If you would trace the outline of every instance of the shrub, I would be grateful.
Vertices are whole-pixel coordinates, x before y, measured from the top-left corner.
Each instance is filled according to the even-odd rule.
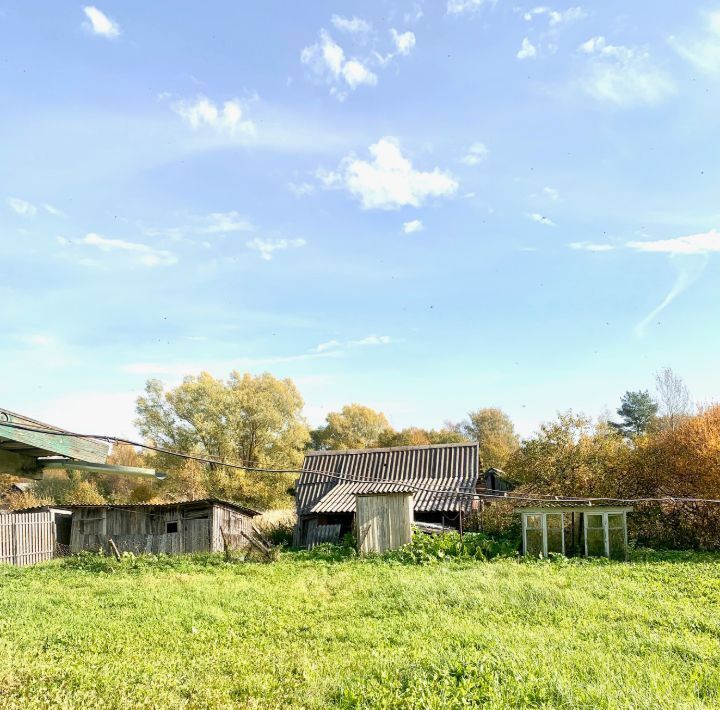
[[[405,563],[420,564],[442,561],[446,559],[487,560],[497,557],[513,557],[517,555],[518,543],[512,539],[498,539],[490,537],[482,533],[466,533],[462,538],[458,532],[448,532],[438,535],[426,534],[415,530],[411,543],[385,554],[385,558]]]

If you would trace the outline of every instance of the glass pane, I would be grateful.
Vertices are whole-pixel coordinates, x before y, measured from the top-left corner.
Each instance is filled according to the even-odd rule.
[[[603,518],[602,514],[593,514],[587,513],[587,528],[598,528],[602,529],[603,525]]]
[[[559,553],[563,553],[563,532],[562,528],[548,528],[547,535],[547,539],[548,553],[552,552]]]
[[[623,519],[624,517],[622,513],[608,513],[608,524],[610,528],[623,528],[624,526]]]
[[[561,514],[557,513],[548,513],[546,517],[548,529],[555,528],[560,528],[562,523],[562,519]]]
[[[610,559],[623,560],[625,559],[625,532],[623,528],[610,528],[609,533]]]
[[[526,529],[526,554],[535,557],[541,556],[543,552],[542,539],[542,530]]]
[[[605,556],[604,536],[604,532],[602,528],[588,528],[587,533],[587,552],[588,556]]]
[[[539,514],[531,514],[526,516],[526,525],[528,529],[541,529],[542,525],[542,516]]]

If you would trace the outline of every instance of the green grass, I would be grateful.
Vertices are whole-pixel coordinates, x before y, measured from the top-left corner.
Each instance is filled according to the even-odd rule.
[[[720,702],[720,556],[683,554],[651,555],[631,563],[544,562],[451,562],[422,566],[375,560],[321,561],[287,553],[274,564],[226,564],[216,557],[116,563],[94,559],[59,561],[24,569],[0,567],[0,707],[232,707],[275,708],[376,707],[441,708],[487,706],[671,708],[716,707]]]

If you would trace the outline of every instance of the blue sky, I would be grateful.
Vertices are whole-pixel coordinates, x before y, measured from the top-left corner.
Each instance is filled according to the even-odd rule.
[[[534,4],[505,1],[249,3],[104,2],[94,7],[68,2],[0,2],[0,313],[0,393],[3,406],[66,426],[103,433],[132,435],[133,402],[150,376],[175,385],[184,374],[268,371],[297,381],[313,425],[342,404],[357,401],[383,410],[395,426],[438,426],[482,405],[504,407],[524,434],[567,407],[597,415],[629,389],[653,386],[653,372],[667,364],[684,377],[697,401],[720,397],[718,305],[720,301],[720,135],[717,118],[720,89],[720,5],[700,2],[602,2]]]

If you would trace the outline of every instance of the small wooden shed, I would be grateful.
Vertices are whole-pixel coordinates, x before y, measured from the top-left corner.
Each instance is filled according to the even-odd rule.
[[[627,526],[627,513],[633,511],[632,507],[595,505],[590,503],[576,502],[549,502],[537,506],[521,508],[522,526],[523,554],[533,556],[546,556],[550,553],[585,556],[608,557],[612,559],[626,559],[628,549]]]
[[[413,502],[413,492],[380,492],[356,494],[356,516],[358,547],[361,554],[380,553],[398,548],[411,542],[414,515]]]
[[[252,519],[260,513],[231,502],[212,498],[199,500],[162,504],[90,505],[68,506],[72,511],[72,523],[70,539],[70,547],[72,554],[84,550],[109,552],[109,539],[113,540],[120,552],[127,551],[137,554],[146,553],[165,553],[174,554],[194,552],[212,552],[223,551],[226,541],[229,548],[236,549],[245,548],[253,531]]]

